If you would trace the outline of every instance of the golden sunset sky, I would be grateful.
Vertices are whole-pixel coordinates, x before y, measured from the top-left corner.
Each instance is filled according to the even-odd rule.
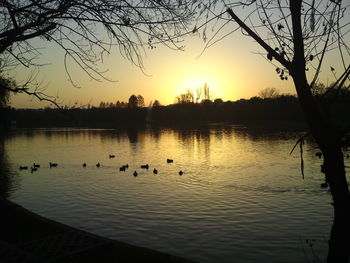
[[[38,79],[42,86],[46,88],[45,92],[54,96],[58,95],[61,105],[72,105],[76,102],[83,105],[89,103],[97,106],[102,101],[108,102],[125,101],[133,94],[141,94],[145,99],[146,104],[155,99],[159,100],[163,106],[174,102],[175,97],[189,89],[195,89],[208,83],[213,99],[221,98],[225,101],[251,97],[257,95],[260,90],[267,87],[275,87],[283,93],[294,93],[291,80],[281,81],[275,71],[274,67],[263,57],[253,53],[259,50],[258,45],[248,38],[237,33],[206,50],[199,58],[205,44],[202,40],[195,36],[185,38],[185,51],[176,51],[160,46],[152,50],[148,49],[144,61],[145,73],[130,62],[121,57],[116,51],[105,59],[104,63],[100,65],[100,69],[109,69],[106,75],[115,82],[103,81],[98,83],[82,72],[72,63],[69,68],[75,82],[82,88],[73,87],[65,72],[63,60],[63,52],[56,48],[45,47],[43,54],[44,61],[48,64],[40,68]],[[11,101],[11,105],[18,108],[30,108],[45,107],[47,103],[38,101],[26,95],[14,95]],[[26,78],[26,73],[19,70],[16,74],[17,79]]]
[[[81,88],[74,87],[69,81],[64,66],[64,53],[58,46],[50,46],[52,42],[36,42],[35,45],[41,47],[41,63],[46,65],[39,68],[37,79],[45,89],[45,93],[59,97],[58,101],[62,106],[85,105],[89,104],[97,106],[102,101],[106,102],[127,101],[132,94],[144,96],[146,105],[151,101],[158,99],[163,106],[174,103],[175,97],[189,89],[194,90],[208,83],[213,99],[220,98],[225,101],[229,100],[233,101],[243,98],[248,99],[259,94],[260,90],[270,87],[276,88],[282,93],[295,94],[292,79],[281,81],[272,64],[263,56],[256,53],[263,51],[254,40],[244,35],[239,30],[208,49],[200,56],[205,44],[201,38],[195,35],[188,36],[184,39],[185,51],[173,51],[163,45],[151,50],[146,47],[146,53],[144,57],[144,72],[121,56],[116,48],[112,50],[110,55],[104,57],[103,63],[98,66],[102,70],[109,70],[105,75],[114,81],[104,81],[98,82],[93,80],[79,69],[74,63],[70,63],[68,67],[73,79]],[[49,103],[39,101],[26,95],[13,95],[11,101],[11,106],[18,108],[43,108]],[[28,70],[18,67],[14,75],[17,81],[25,80],[28,76]],[[327,67],[323,73],[323,82],[330,83],[335,80]],[[232,21],[232,30],[235,25]],[[336,63],[332,66],[337,67]]]

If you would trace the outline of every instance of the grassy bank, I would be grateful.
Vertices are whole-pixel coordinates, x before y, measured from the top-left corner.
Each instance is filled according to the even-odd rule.
[[[163,253],[148,249],[134,246],[121,242],[102,237],[83,231],[68,226],[43,217],[32,212],[12,202],[1,198],[0,203],[1,214],[0,221],[0,252],[1,262],[63,262],[61,263],[100,262],[106,263],[113,262],[176,262],[180,263],[193,262],[188,260]]]

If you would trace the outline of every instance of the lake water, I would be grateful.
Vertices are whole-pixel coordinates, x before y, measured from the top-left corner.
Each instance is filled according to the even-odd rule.
[[[306,262],[317,257],[324,261],[327,253],[327,242],[333,218],[332,201],[328,190],[319,188],[325,177],[320,172],[321,161],[315,156],[316,148],[311,142],[304,145],[305,177],[303,181],[300,170],[300,150],[298,146],[293,154],[289,154],[296,141],[303,132],[291,132],[249,128],[242,126],[211,126],[181,129],[155,128],[115,130],[101,129],[60,129],[14,130],[5,137],[2,148],[3,161],[7,178],[1,185],[11,200],[41,215],[78,228],[107,237],[203,262]],[[35,173],[17,168],[21,165],[31,166],[35,162],[42,167]],[[127,163],[130,168],[125,172],[120,172],[119,167]],[[49,162],[59,163],[57,168],[49,168]],[[140,169],[141,164],[149,164],[149,170]],[[314,239],[312,248],[305,240]],[[167,163],[167,158],[173,159],[174,163]],[[158,174],[153,174],[154,167],[158,170]],[[109,154],[114,154],[116,158],[109,158]],[[136,169],[138,177],[132,176]],[[180,170],[184,172],[183,176],[178,175]],[[88,167],[81,167],[85,161]],[[101,168],[95,167],[99,161]]]

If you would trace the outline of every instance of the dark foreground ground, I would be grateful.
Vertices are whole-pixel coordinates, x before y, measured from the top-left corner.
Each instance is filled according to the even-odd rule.
[[[0,261],[3,263],[32,263],[43,262],[78,263],[82,262],[86,263],[93,262],[103,263],[116,262],[174,262],[185,263],[191,261],[148,249],[130,245],[117,241],[105,238],[73,228],[37,215],[16,204],[4,199],[0,199]]]

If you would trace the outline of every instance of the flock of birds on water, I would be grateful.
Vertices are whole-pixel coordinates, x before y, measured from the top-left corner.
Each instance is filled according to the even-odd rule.
[[[19,166],[19,169],[22,170],[26,170],[30,169],[31,173],[37,171],[40,166],[39,164],[33,163],[33,166],[30,167],[26,166]],[[120,167],[119,166],[119,171],[124,172],[129,168],[129,165],[127,164]],[[148,170],[149,168],[149,164],[145,164],[140,166],[142,170],[143,169]],[[50,162],[49,165],[50,168],[57,167],[58,165],[59,164],[55,163]],[[167,164],[168,163],[172,163],[174,162],[173,159],[166,159]],[[155,167],[153,170],[153,174],[158,174],[158,171]],[[135,170],[133,174],[134,177],[137,177],[138,175],[137,171]],[[83,169],[87,167],[87,165],[85,161],[82,165]],[[185,173],[181,170],[177,173],[181,176]],[[109,156],[110,160],[111,158],[115,158],[115,155],[110,154]],[[101,165],[99,161],[96,165],[97,168],[101,167]]]
[[[21,170],[26,170],[30,169],[32,173],[36,171],[40,168],[40,164],[33,163],[33,166],[30,167],[26,166],[19,166],[20,171]],[[119,171],[121,172],[125,172],[129,167],[129,165],[127,164],[120,167],[119,166]],[[149,170],[149,164],[140,165],[141,169]],[[59,164],[55,163],[50,162],[49,165],[50,168],[57,167],[58,165]],[[321,188],[327,188],[329,183],[325,182],[321,184]],[[318,151],[315,155],[320,159],[321,157],[322,159],[322,153]],[[174,163],[173,159],[166,159],[167,164],[168,163]],[[153,170],[153,174],[157,175],[158,171],[155,167]],[[135,170],[133,174],[134,177],[137,177],[138,175],[137,171]],[[82,165],[83,169],[87,167],[87,165],[85,161]],[[185,173],[181,170],[177,173],[181,176]],[[96,165],[97,168],[101,167],[101,165],[99,161]],[[115,155],[109,154],[109,158],[115,158]],[[350,158],[349,154],[347,154],[346,158]],[[323,165],[321,165],[321,172],[323,169]]]

